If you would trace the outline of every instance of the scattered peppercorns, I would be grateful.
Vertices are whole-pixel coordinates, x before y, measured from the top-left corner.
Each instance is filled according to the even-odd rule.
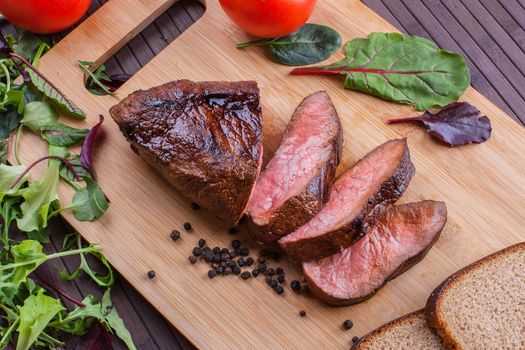
[[[272,253],[271,251],[269,255],[272,260],[276,261],[280,259],[280,253],[276,251],[273,251]]]
[[[257,267],[260,272],[264,273],[266,271],[267,267],[268,266],[264,263],[259,263],[258,267]]]
[[[232,247],[235,249],[239,248],[241,245],[241,244],[240,240],[236,240],[238,239],[234,240],[231,243]]]
[[[275,289],[278,285],[277,281],[272,279],[271,279],[267,281],[268,285],[272,288]]]
[[[225,267],[223,273],[224,275],[228,275],[232,273],[232,268],[230,267]]]
[[[228,254],[222,254],[221,256],[221,260],[222,262],[226,262],[230,260],[230,255]]]
[[[269,276],[273,276],[275,274],[275,270],[272,268],[268,268],[265,273],[265,275]]]
[[[230,229],[229,227],[228,233],[231,235],[233,235],[237,233],[237,229],[235,227],[231,227]]]
[[[275,270],[276,274],[280,275],[284,274],[284,271],[282,267],[277,267]]]
[[[257,269],[253,269],[252,272],[253,277],[257,277],[260,273],[261,272]]]
[[[192,210],[196,210],[200,209],[200,207],[197,203],[193,202],[191,204],[191,208]]]
[[[300,317],[305,317],[306,315],[306,311],[304,310],[300,310],[299,313]]]
[[[189,222],[185,222],[183,225],[184,229],[187,231],[193,230],[192,229],[192,227],[190,223]]]
[[[245,265],[245,259],[242,257],[238,259],[238,263],[240,267],[241,265],[241,267]]]
[[[277,281],[281,284],[284,283],[285,279],[285,276],[284,275],[280,275],[277,277]]]
[[[252,266],[254,263],[254,259],[252,257],[248,257],[246,260],[246,265],[248,266]]]
[[[353,322],[350,320],[348,319],[343,322],[342,327],[345,330],[350,330],[353,326]]]
[[[355,335],[352,339],[352,343],[355,344],[358,342],[359,342],[360,338],[356,336]]]
[[[214,247],[212,251],[213,251],[214,254],[219,254],[221,253],[221,249],[218,247]]]
[[[297,292],[301,289],[301,285],[300,281],[296,280],[292,280],[294,281],[291,281],[290,286],[293,291]]]
[[[250,272],[246,271],[244,271],[243,273],[242,271],[241,277],[245,280],[249,279],[251,276]]]
[[[173,241],[177,241],[180,237],[180,231],[176,230],[172,230],[171,234],[170,232],[170,237]]]
[[[147,275],[149,279],[151,279],[155,278],[156,275],[155,271],[151,270],[152,271],[148,271]]]
[[[215,269],[211,270],[209,270],[208,273],[207,272],[209,278],[211,279],[217,276],[217,273]]]
[[[205,240],[201,238],[200,240],[199,238],[198,245],[201,249],[202,248],[206,245],[206,240]]]
[[[202,250],[198,247],[194,247],[192,252],[194,256],[200,256],[202,254]]]
[[[211,250],[207,250],[204,255],[204,260],[208,263],[212,262],[214,255],[214,254]]]
[[[193,255],[188,258],[188,259],[191,264],[195,264],[197,261],[197,257]]]
[[[239,255],[244,256],[248,256],[250,251],[248,247],[242,247],[241,246]]]
[[[280,285],[278,285],[278,286],[274,288],[275,292],[280,295],[284,293],[284,288]]]

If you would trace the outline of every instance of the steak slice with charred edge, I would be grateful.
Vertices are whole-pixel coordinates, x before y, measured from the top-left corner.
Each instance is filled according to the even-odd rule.
[[[389,141],[381,145],[368,154],[336,180],[331,190],[329,200],[320,212],[308,222],[289,235],[285,236],[278,241],[280,245],[288,254],[301,260],[306,261],[328,256],[336,253],[350,245],[362,231],[363,222],[372,210],[393,203],[399,199],[407,187],[415,171],[414,167],[411,161],[406,139],[399,139]]]
[[[342,149],[343,137],[340,120],[336,110],[327,92],[321,91],[310,95],[303,100],[293,114],[290,122],[285,132],[280,146],[257,181],[247,211],[251,228],[251,232],[256,240],[262,243],[270,243],[293,231],[307,222],[319,211],[328,199],[329,191],[335,177],[336,168],[339,163]]]
[[[200,206],[209,210],[215,215],[229,224],[236,224],[244,213],[260,170],[262,159],[262,119],[259,101],[259,89],[254,81],[228,82],[194,82],[186,80],[179,80],[143,91],[135,91],[110,110],[111,115],[131,145],[132,149],[166,178],[171,185]]]
[[[369,298],[387,282],[412,267],[422,259],[437,240],[447,220],[447,211],[444,203],[430,200],[391,207],[386,209],[370,220],[370,226],[366,228],[366,235],[353,245],[341,252],[320,260],[303,263],[303,272],[309,287],[313,294],[328,303],[335,305],[346,305],[360,302]]]

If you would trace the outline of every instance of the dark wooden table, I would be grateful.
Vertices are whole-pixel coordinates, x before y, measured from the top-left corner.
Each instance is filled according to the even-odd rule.
[[[440,47],[462,53],[466,58],[472,74],[472,85],[521,124],[525,126],[525,0],[364,0],[365,3],[404,33],[422,36],[434,40]],[[197,0],[182,0],[174,5],[128,44],[106,63],[109,72],[133,74],[197,20],[205,10]],[[162,350],[193,349],[192,345],[134,290],[132,286],[119,276],[116,283],[112,288],[112,298],[120,314],[131,332],[138,349],[158,349]],[[100,297],[102,291],[87,278],[81,277],[72,283],[61,283],[61,287],[77,299],[90,293]],[[48,250],[60,249],[64,235],[72,230],[60,219],[52,221],[52,242]],[[72,271],[78,262],[73,257],[54,262],[54,268]],[[93,12],[107,0],[94,0],[89,12]],[[113,349],[126,349],[121,343],[115,340]],[[13,32],[14,28],[3,25],[3,32]],[[67,347],[74,348],[74,340]]]

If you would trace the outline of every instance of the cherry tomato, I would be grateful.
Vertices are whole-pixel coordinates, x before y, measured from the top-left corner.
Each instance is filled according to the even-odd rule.
[[[298,29],[307,21],[311,14],[316,3],[316,0],[219,0],[222,7],[228,16],[240,27],[249,34],[259,37],[266,38],[271,38],[283,36],[291,33]]]
[[[0,11],[6,18],[10,22],[16,26],[37,33],[45,34],[57,32],[65,29],[71,26],[81,18],[86,12],[92,0],[0,0]]]

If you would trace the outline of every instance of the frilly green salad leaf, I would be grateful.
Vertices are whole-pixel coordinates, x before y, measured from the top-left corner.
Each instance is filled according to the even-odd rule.
[[[330,65],[321,67],[299,68],[292,70],[291,75],[318,75],[337,74],[345,76],[344,87],[376,96],[389,101],[412,105],[419,111],[445,106],[455,101],[462,95],[469,85],[470,77],[469,71],[462,56],[456,53],[438,48],[436,44],[429,40],[415,36],[406,36],[396,33],[372,33],[366,39],[360,38],[349,41],[345,47],[345,59]]]
[[[46,227],[47,225],[49,211],[54,202],[59,200],[57,192],[59,179],[59,165],[55,162],[49,162],[48,169],[40,180],[30,183],[28,187],[24,189],[22,195],[25,200],[21,205],[22,217],[17,220],[18,228],[23,231],[28,232]]]
[[[34,132],[37,133],[51,145],[63,147],[70,147],[82,141],[89,130],[87,129],[78,129],[62,124],[58,122],[58,114],[48,103],[40,101],[35,101],[28,103],[24,110],[24,116],[21,123],[29,128]]]
[[[331,56],[341,45],[341,37],[337,31],[327,26],[307,23],[296,31],[286,36],[270,39],[265,39],[237,44],[237,48],[243,48],[251,46],[264,46],[268,47],[270,55],[274,61],[284,64],[294,66],[299,66],[313,64],[323,61]]]
[[[57,313],[64,309],[59,299],[52,298],[43,294],[43,290],[41,290],[35,295],[31,295],[25,300],[23,306],[19,307],[20,313],[20,320],[18,328],[18,338],[16,350],[29,350],[31,346],[37,339]]]
[[[99,185],[89,177],[85,177],[84,180],[86,184],[86,187],[76,191],[76,192],[73,198],[73,202],[71,208],[76,219],[80,221],[92,221],[101,217],[106,212],[109,207],[108,201],[107,200]]]

